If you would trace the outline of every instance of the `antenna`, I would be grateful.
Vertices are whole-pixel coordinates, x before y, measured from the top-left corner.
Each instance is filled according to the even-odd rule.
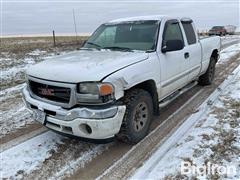
[[[76,23],[75,12],[73,8],[73,17],[75,30],[76,41],[78,44],[78,42],[77,35],[78,37],[77,32],[77,28]]]

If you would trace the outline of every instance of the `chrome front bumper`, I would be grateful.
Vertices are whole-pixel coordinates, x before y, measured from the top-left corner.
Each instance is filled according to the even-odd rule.
[[[31,112],[36,109],[46,112],[46,119],[44,125],[49,128],[59,132],[76,136],[85,138],[94,139],[107,139],[112,137],[118,133],[120,129],[125,112],[126,108],[125,106],[115,106],[108,108],[99,109],[81,108],[74,108],[70,110],[63,109],[62,107],[54,105],[32,98],[26,87],[23,90],[23,98],[27,108],[31,110]],[[97,114],[101,115],[101,118],[95,118],[96,113]]]

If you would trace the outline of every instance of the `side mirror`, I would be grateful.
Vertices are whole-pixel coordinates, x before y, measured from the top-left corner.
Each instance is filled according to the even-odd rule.
[[[182,40],[168,40],[164,46],[162,48],[162,53],[166,53],[167,52],[180,50],[184,48],[184,44]]]

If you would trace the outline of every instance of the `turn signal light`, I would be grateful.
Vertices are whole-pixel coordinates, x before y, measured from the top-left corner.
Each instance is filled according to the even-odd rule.
[[[101,84],[99,88],[99,92],[100,96],[104,96],[113,94],[113,86],[110,84]]]

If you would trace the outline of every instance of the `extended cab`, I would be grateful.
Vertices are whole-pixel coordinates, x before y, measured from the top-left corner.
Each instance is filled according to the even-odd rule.
[[[53,58],[32,66],[27,71],[27,85],[23,90],[23,96],[27,106],[34,113],[34,118],[45,126],[58,132],[89,139],[107,139],[115,137],[128,143],[137,143],[147,135],[153,114],[159,114],[159,109],[166,105],[178,96],[198,83],[202,85],[208,85],[213,82],[216,62],[218,61],[220,49],[220,37],[211,37],[199,40],[193,22],[188,18],[177,18],[165,16],[146,16],[114,20],[101,25],[91,36],[80,50]]]

